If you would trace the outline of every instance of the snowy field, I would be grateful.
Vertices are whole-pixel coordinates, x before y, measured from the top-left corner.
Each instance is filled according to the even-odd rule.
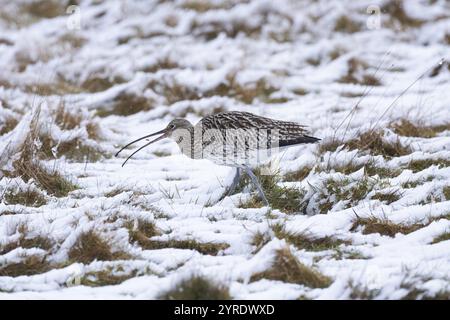
[[[450,4],[447,0],[369,1],[234,0],[108,1],[0,0],[0,299],[151,299],[196,298],[274,299],[450,299],[450,63]],[[234,169],[184,157],[175,143],[167,139],[147,147],[121,168],[126,157],[142,143],[125,150],[118,159],[113,156],[127,142],[165,127],[169,121],[180,116],[194,123],[206,115],[234,109],[308,125],[311,134],[322,139],[320,143],[293,147],[273,158],[270,165],[273,175],[259,175],[272,207],[264,207],[247,180],[233,196],[226,196]]]

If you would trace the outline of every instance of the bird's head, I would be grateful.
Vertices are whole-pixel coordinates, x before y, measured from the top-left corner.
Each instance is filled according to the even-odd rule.
[[[188,120],[177,118],[169,122],[169,124],[163,129],[154,133],[144,136],[133,141],[129,143],[122,148],[115,154],[116,158],[120,152],[129,146],[135,143],[148,138],[158,135],[160,135],[159,137],[147,143],[143,146],[138,149],[129,156],[124,162],[122,166],[135,154],[147,146],[162,139],[166,138],[170,138],[174,139],[177,143],[181,142],[186,134],[190,134],[193,128],[192,124]]]

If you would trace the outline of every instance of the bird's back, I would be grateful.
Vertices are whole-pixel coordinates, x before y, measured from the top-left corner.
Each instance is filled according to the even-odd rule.
[[[205,117],[195,125],[196,138],[194,142],[196,153],[195,158],[205,158],[223,165],[247,165],[249,161],[255,164],[260,163],[269,157],[274,153],[274,149],[306,143],[313,143],[319,141],[320,139],[309,136],[305,127],[295,122],[276,120],[246,112],[231,111],[210,115]]]

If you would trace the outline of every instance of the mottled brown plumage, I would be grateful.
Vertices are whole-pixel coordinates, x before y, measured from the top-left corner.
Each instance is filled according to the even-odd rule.
[[[239,181],[239,169],[244,169],[251,178],[264,201],[268,203],[260,185],[250,168],[256,166],[269,158],[281,148],[320,141],[320,139],[308,135],[304,126],[294,122],[271,119],[246,112],[232,111],[207,116],[202,119],[194,126],[188,121],[184,119],[174,119],[163,130],[143,137],[133,141],[117,152],[116,156],[125,148],[138,141],[159,134],[163,134],[158,138],[149,142],[131,154],[125,161],[123,165],[137,152],[148,145],[164,138],[171,138],[177,143],[183,154],[193,159],[209,159],[217,164],[237,167],[236,176],[230,189],[234,189]]]

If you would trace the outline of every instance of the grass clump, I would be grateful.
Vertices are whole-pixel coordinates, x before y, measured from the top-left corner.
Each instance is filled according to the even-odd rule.
[[[0,136],[1,136],[13,130],[16,126],[18,122],[17,119],[16,119],[12,117],[7,117],[5,120],[4,118],[1,125],[0,123]],[[0,105],[1,107],[1,102]]]
[[[94,76],[87,78],[81,85],[82,90],[92,93],[95,93],[104,91],[111,88],[116,85],[119,84],[126,82],[126,80],[121,77],[109,77]]]
[[[408,28],[415,28],[419,27],[423,25],[424,21],[414,18],[408,15],[408,14],[405,10],[404,6],[405,0],[394,0],[392,1],[386,1],[384,5],[382,6],[381,11],[388,14],[391,18],[390,25],[397,27],[402,30]]]
[[[257,281],[263,279],[275,280],[280,281],[299,284],[314,288],[327,288],[331,283],[331,279],[317,271],[301,263],[292,253],[289,248],[279,249],[276,253],[275,259],[271,268],[265,271],[255,274],[251,277],[251,281]]]
[[[407,168],[413,171],[414,172],[419,172],[428,168],[434,165],[441,167],[450,167],[450,160],[444,159],[424,159],[422,160],[413,160],[408,164]]]
[[[258,179],[272,208],[280,210],[287,213],[292,213],[301,211],[303,208],[303,204],[302,206],[304,192],[300,189],[283,186],[279,186],[278,184],[280,177],[277,173],[269,174],[262,174],[264,168],[260,168],[254,171],[254,173]],[[251,198],[248,202],[241,204],[240,208],[251,208],[260,207],[264,205],[259,196]],[[245,185],[251,183],[250,177],[245,176],[241,181],[239,190],[242,190]]]
[[[444,241],[450,240],[450,232],[448,231],[444,233],[435,238],[432,242],[432,244],[438,243]]]
[[[37,190],[30,188],[25,189],[27,190],[18,190],[14,191],[10,190],[6,192],[3,196],[3,198],[6,204],[11,205],[19,204],[21,205],[35,207],[39,207],[47,203],[46,197]]]
[[[77,186],[65,178],[56,170],[51,171],[45,168],[39,160],[37,160],[37,148],[34,142],[36,139],[36,130],[32,127],[30,132],[20,151],[20,157],[13,162],[14,171],[7,174],[13,177],[21,177],[26,182],[33,180],[40,188],[45,190],[50,194],[59,197],[67,196],[68,193],[78,188]]]
[[[278,224],[271,227],[276,237],[280,239],[285,239],[285,241],[293,245],[300,250],[304,249],[308,251],[319,251],[337,249],[340,245],[345,244],[350,244],[346,241],[330,237],[315,237],[309,236],[303,233],[295,233],[287,232],[283,226]]]
[[[301,181],[307,177],[312,170],[312,168],[307,166],[305,166],[300,169],[295,171],[289,172],[284,176],[284,180],[287,181],[293,182],[297,181]]]
[[[341,15],[337,20],[335,24],[334,31],[348,33],[354,33],[360,31],[361,28],[360,24],[351,19],[349,16],[345,15]]]
[[[34,255],[32,256],[25,257],[23,261],[16,263],[8,264],[4,266],[0,267],[0,276],[4,276],[13,277],[22,276],[26,275],[26,276],[44,273],[52,269],[52,268],[48,261],[44,257]]]
[[[103,271],[90,272],[85,274],[81,279],[80,284],[85,286],[96,287],[106,286],[113,285],[117,285],[123,282],[136,276],[136,271],[127,274],[117,275],[113,274],[112,270],[101,270]]]
[[[367,63],[359,59],[355,58],[350,58],[347,63],[347,73],[338,80],[338,82],[343,83],[358,84],[368,86],[377,86],[381,85],[380,80],[373,75],[365,73],[365,71],[368,67]]]
[[[70,262],[80,262],[85,264],[89,264],[95,260],[105,261],[118,260],[123,260],[131,258],[127,253],[121,251],[113,252],[109,244],[103,239],[94,231],[87,231],[89,232],[82,233],[77,240],[74,246],[69,250],[68,254]]]
[[[363,228],[362,233],[366,235],[368,234],[377,233],[381,235],[385,235],[390,237],[394,237],[397,233],[408,234],[418,230],[425,225],[417,223],[411,225],[397,224],[392,222],[385,218],[370,217],[364,218],[358,217],[353,224],[351,231],[355,231],[358,227],[362,226]]]
[[[450,200],[450,186],[447,186],[443,188],[443,194],[446,200]]]
[[[450,123],[442,124],[443,125],[427,126],[420,123],[416,124],[406,119],[401,119],[400,121],[392,123],[390,126],[395,133],[402,136],[413,137],[431,138],[436,136],[439,133],[450,129]]]
[[[162,293],[159,295],[158,299],[169,300],[227,300],[231,299],[228,287],[222,284],[218,284],[204,277],[198,276],[192,276],[191,278],[183,280],[179,283],[172,289]]]
[[[0,248],[0,256],[18,248],[30,249],[33,248],[39,248],[45,250],[50,250],[52,247],[52,242],[49,238],[41,236],[29,237],[27,235],[27,230],[26,225],[19,225],[17,230],[20,234],[18,240],[2,246]]]
[[[376,131],[372,130],[361,134],[356,138],[348,141],[343,145],[350,150],[356,150],[365,151],[371,154],[376,155],[381,155],[387,157],[397,157],[409,154],[411,153],[411,148],[408,146],[403,146],[398,138],[396,141],[391,142],[384,139],[384,135],[382,130]]]
[[[136,94],[132,93],[123,92],[115,97],[112,102],[112,106],[110,108],[106,108],[97,110],[97,115],[101,117],[105,117],[111,115],[127,116],[143,111],[147,111],[153,108],[153,100]]]
[[[356,205],[359,201],[364,200],[367,196],[378,184],[379,180],[366,176],[362,178],[364,179],[352,180],[345,178],[339,180],[331,179],[326,180],[318,191],[319,192],[318,203],[319,212],[324,214],[331,210],[334,205],[342,201],[345,209]]]
[[[171,248],[195,250],[206,255],[217,255],[222,250],[224,250],[230,246],[225,243],[202,243],[193,239],[177,240],[172,239],[166,240],[152,240],[149,238],[161,235],[161,233],[153,222],[150,222],[138,219],[136,224],[128,223],[126,226],[129,231],[130,241],[134,243],[135,242],[141,246],[144,250],[154,250],[158,249]]]
[[[401,196],[401,194],[399,190],[391,190],[393,191],[385,192],[379,192],[372,196],[371,199],[378,200],[387,204],[390,204],[394,202],[399,200]]]

